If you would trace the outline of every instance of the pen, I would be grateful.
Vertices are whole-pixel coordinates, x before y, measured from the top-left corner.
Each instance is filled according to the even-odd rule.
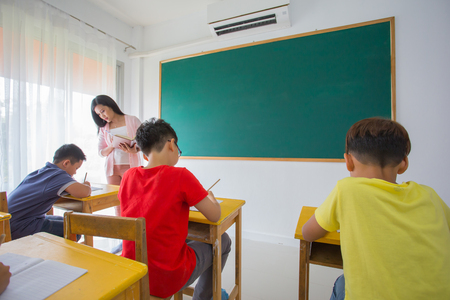
[[[208,191],[221,180],[219,179],[206,191]]]
[[[85,183],[87,178],[87,173],[86,171],[85,177],[83,183]]]

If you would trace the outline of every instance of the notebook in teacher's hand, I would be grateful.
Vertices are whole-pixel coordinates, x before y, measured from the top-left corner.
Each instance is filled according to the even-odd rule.
[[[6,299],[10,300],[21,299],[44,299],[48,297],[81,276],[87,272],[87,270],[50,260],[46,260],[39,258],[35,258],[12,253],[0,254],[0,262],[10,267],[11,276],[10,283],[5,291],[0,296],[1,300]]]
[[[118,134],[114,134],[114,136],[125,139],[130,141],[134,141],[135,139],[135,137],[132,138],[127,136]]]
[[[120,143],[124,143],[128,144],[131,148],[136,142],[135,141],[135,137],[132,138],[124,135],[116,134],[112,134],[113,138],[113,145],[114,147],[118,147]]]

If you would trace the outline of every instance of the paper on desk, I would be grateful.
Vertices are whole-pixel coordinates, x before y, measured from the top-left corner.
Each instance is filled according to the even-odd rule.
[[[102,188],[93,186],[91,186],[91,191],[102,190]]]
[[[190,211],[198,211],[198,210],[195,206],[191,206],[190,209]],[[224,201],[222,200],[217,200],[219,204]]]
[[[50,260],[46,260],[10,253],[6,253],[0,256],[0,261],[6,265],[10,265],[12,275],[10,282],[6,290],[0,295],[0,299],[17,300],[27,299],[31,300],[44,299],[48,297],[81,276],[87,272],[87,270]]]

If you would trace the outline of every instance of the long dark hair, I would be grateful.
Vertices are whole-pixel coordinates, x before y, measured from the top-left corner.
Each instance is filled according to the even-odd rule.
[[[105,126],[107,122],[99,117],[95,111],[95,107],[98,105],[103,105],[109,107],[117,114],[121,115],[125,115],[120,109],[115,101],[110,97],[106,95],[98,95],[92,100],[91,105],[91,111],[92,117],[98,128],[104,127]]]

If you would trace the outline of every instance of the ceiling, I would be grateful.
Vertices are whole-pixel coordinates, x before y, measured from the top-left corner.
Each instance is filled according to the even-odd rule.
[[[223,1],[221,0],[87,0],[113,16],[133,27],[138,26],[147,26],[179,18],[199,11],[206,10],[207,5],[216,2]]]

